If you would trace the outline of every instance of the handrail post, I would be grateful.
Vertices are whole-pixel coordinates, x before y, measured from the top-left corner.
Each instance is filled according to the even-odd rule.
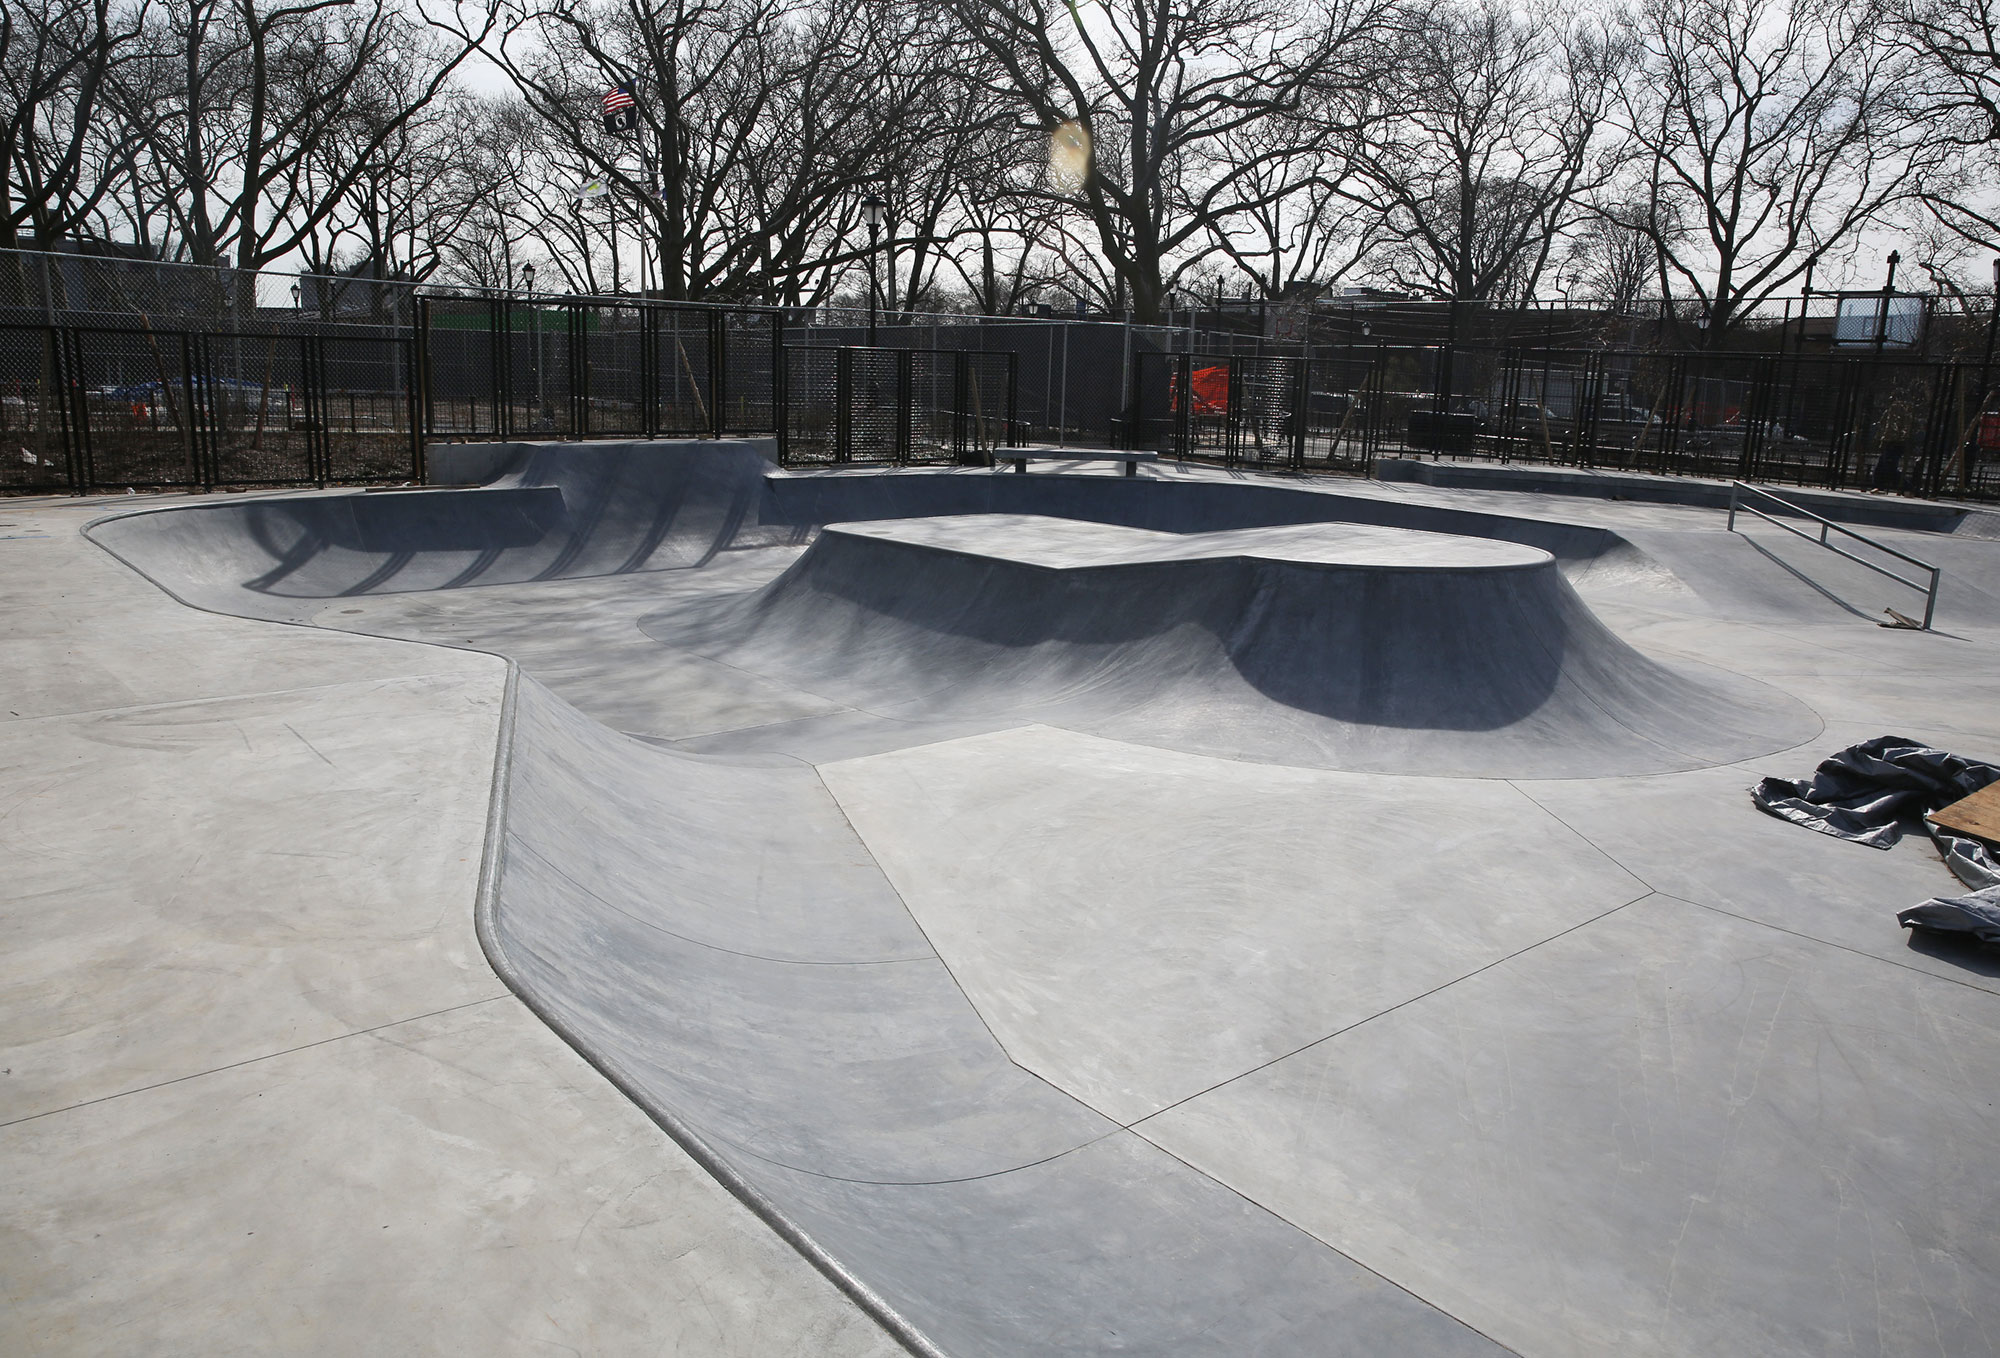
[[[1941,567],[1931,566],[1931,585],[1928,593],[1923,623],[1923,630],[1931,630],[1934,613],[1941,577]]]
[[[1734,532],[1740,493],[1740,483],[1732,479],[1731,484],[1731,494],[1726,532]]]

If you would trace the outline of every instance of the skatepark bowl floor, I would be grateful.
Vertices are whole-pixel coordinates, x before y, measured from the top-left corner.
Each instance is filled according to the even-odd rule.
[[[1822,496],[1883,541],[1944,568],[1935,632],[1877,626],[1921,597],[1763,523],[1727,533],[1722,509],[1491,488],[1254,476],[1182,467],[779,471],[763,443],[731,441],[436,448],[441,488],[0,505],[5,673],[0,833],[9,938],[1,1140],[8,1168],[0,1351],[677,1352],[694,1354],[1965,1355],[2000,1351],[2000,1204],[1992,1171],[2000,1080],[2000,953],[1900,930],[1895,911],[1957,888],[1921,834],[1878,852],[1759,815],[1746,789],[1883,733],[2000,758],[2000,514]]]

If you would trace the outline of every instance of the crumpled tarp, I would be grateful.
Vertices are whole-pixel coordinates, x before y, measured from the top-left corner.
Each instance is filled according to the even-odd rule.
[[[1966,759],[1903,737],[1883,736],[1843,750],[1820,763],[1809,783],[1767,777],[1750,791],[1756,805],[1768,813],[1828,835],[1886,850],[1914,825],[1930,834],[1953,873],[1973,891],[1966,895],[1933,898],[1898,914],[1903,926],[1969,934],[1990,944],[2000,944],[2000,862],[1981,841],[1944,831],[1923,819],[1924,814],[1950,805],[2000,779],[2000,766]]]

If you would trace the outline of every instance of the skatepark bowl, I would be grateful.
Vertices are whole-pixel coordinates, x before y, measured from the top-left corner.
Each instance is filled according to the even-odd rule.
[[[1721,509],[1564,495],[1185,470],[779,470],[757,441],[441,446],[431,464],[452,487],[195,500],[97,519],[87,537],[182,604],[213,613],[493,653],[510,661],[476,924],[493,969],[548,1024],[899,1343],[921,1354],[1967,1355],[2000,1349],[2000,1200],[1991,1170],[2000,1082],[1997,955],[1901,931],[1894,912],[1955,886],[1922,835],[1880,853],[1758,815],[1745,790],[1765,773],[1799,778],[1842,746],[1892,731],[1983,760],[2000,753],[2000,515],[1846,498],[1866,530],[1945,570],[1933,633],[1876,626],[1909,592],[1779,532],[1725,532]]]

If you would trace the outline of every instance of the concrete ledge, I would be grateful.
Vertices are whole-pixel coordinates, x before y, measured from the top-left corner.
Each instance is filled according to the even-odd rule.
[[[772,438],[745,438],[713,439],[664,437],[655,439],[597,440],[498,440],[481,442],[431,443],[425,446],[425,481],[432,486],[472,486],[489,484],[502,477],[524,472],[534,451],[552,446],[590,447],[607,449],[652,446],[682,448],[692,445],[744,447],[776,465],[776,440]]]
[[[1387,458],[1375,463],[1375,479],[1387,482],[1411,482],[1446,488],[1485,489],[1619,499],[1726,509],[1731,499],[1727,481],[1580,468],[1453,462],[1430,462],[1409,458]],[[1814,512],[1841,522],[1948,534],[1968,530],[1975,536],[2000,536],[2000,513],[1931,501],[1881,497],[1858,492],[1837,492],[1773,485],[1774,492]]]

